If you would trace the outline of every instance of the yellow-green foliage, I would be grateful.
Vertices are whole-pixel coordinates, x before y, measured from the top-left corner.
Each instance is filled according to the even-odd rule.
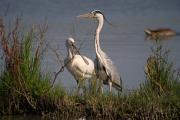
[[[145,69],[146,79],[147,77],[146,85],[152,88],[152,90],[153,90],[160,94],[165,92],[169,91],[172,85],[173,81],[175,81],[175,78],[172,66],[172,62],[169,62],[168,56],[169,50],[165,50],[159,42],[157,39],[155,47],[152,50],[153,54],[148,57],[147,62]]]

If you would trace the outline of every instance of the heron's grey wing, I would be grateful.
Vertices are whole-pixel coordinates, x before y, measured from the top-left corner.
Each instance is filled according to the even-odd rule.
[[[110,76],[112,81],[120,85],[122,81],[121,82],[121,77],[120,76],[117,68],[114,64],[112,60],[106,55],[106,65],[105,66],[107,70],[106,72],[108,72],[109,76]]]

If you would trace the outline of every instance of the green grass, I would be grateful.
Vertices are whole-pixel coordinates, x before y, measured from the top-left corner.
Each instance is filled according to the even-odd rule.
[[[15,114],[22,114],[26,113],[43,115],[48,118],[54,117],[69,118],[77,118],[84,117],[94,119],[94,118],[105,119],[176,119],[180,117],[180,91],[179,93],[180,85],[180,78],[174,71],[172,62],[169,62],[169,54],[158,41],[154,47],[153,45],[152,53],[147,61],[145,72],[146,77],[146,81],[139,86],[141,87],[130,93],[109,93],[99,94],[96,90],[97,88],[96,83],[93,83],[94,86],[90,86],[90,91],[88,88],[83,95],[78,95],[74,92],[68,93],[61,85],[51,86],[52,77],[50,74],[41,72],[41,59],[44,48],[44,30],[33,27],[28,31],[21,31],[16,21],[14,26],[10,35],[6,33],[5,29],[1,29],[3,34],[0,35],[1,39],[1,48],[4,54],[4,61],[5,65],[0,77],[0,114],[4,115]],[[37,44],[33,45],[35,40]],[[19,31],[22,36],[19,36]]]
[[[51,78],[49,74],[43,73],[41,71],[41,59],[44,48],[44,35],[45,33],[43,28],[38,29],[34,27],[30,29],[30,30],[26,32],[22,32],[20,37],[19,31],[20,33],[19,21],[17,20],[10,34],[6,34],[5,28],[1,29],[3,34],[1,34],[1,40],[2,50],[4,53],[4,60],[5,66],[4,70],[1,74],[0,79],[0,92],[2,93],[0,97],[1,101],[5,101],[0,103],[3,108],[1,110],[2,113],[10,113],[8,114],[20,113],[26,111],[36,111],[47,109],[43,106],[51,105],[51,101],[52,101],[58,97],[64,95],[65,93],[60,87],[56,87],[52,89]],[[37,45],[33,46],[33,42],[36,40]],[[54,103],[52,103],[51,109],[54,109]],[[38,107],[43,103],[42,108]]]

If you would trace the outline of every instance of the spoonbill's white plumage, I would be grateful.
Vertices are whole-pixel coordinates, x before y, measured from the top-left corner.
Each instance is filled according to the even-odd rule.
[[[64,62],[66,65],[67,70],[72,74],[76,81],[78,86],[78,93],[80,89],[84,84],[84,81],[87,79],[91,80],[93,78],[94,74],[94,65],[93,61],[89,58],[85,56],[82,56],[77,49],[75,45],[75,40],[72,38],[68,38],[66,41],[67,52],[68,54],[64,61]]]

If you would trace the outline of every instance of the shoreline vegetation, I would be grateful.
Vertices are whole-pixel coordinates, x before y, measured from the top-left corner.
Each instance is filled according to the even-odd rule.
[[[152,47],[152,53],[147,59],[147,63],[145,66],[145,74],[146,78],[145,82],[141,84],[139,88],[129,93],[119,93],[115,94],[111,93],[97,94],[95,86],[92,86],[93,89],[86,90],[83,95],[78,95],[75,93],[69,94],[64,88],[59,85],[53,85],[54,81],[58,75],[56,74],[53,80],[50,74],[41,72],[41,59],[45,50],[44,38],[47,28],[46,24],[38,27],[34,26],[27,31],[26,32],[20,29],[20,23],[17,19],[9,32],[7,32],[7,28],[4,24],[2,18],[0,21],[0,48],[3,54],[1,61],[3,61],[3,67],[1,64],[0,83],[0,117],[6,115],[28,114],[39,115],[49,118],[61,117],[66,119],[71,118],[81,118],[112,119],[176,119],[180,118],[180,71],[174,70],[173,63],[169,61],[169,50],[167,50],[161,45],[160,41],[156,40],[156,44]]]

